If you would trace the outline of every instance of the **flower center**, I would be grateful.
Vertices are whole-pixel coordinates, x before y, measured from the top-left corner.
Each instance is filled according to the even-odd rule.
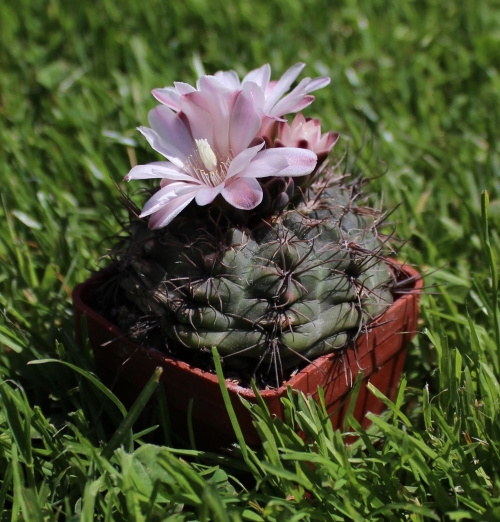
[[[210,145],[206,139],[197,139],[195,140],[199,155],[202,162],[208,171],[213,171],[217,166],[217,158],[215,154]]]
[[[225,181],[232,158],[231,154],[223,160],[212,148],[206,139],[195,139],[196,148],[188,158],[185,166],[192,174],[196,178],[203,183],[212,187],[216,187]]]

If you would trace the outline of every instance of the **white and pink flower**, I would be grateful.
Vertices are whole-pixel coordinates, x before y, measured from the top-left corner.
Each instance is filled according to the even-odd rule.
[[[323,133],[321,131],[321,122],[317,119],[305,118],[302,113],[298,113],[290,125],[288,122],[278,122],[274,133],[276,137],[273,145],[280,147],[296,147],[305,148],[311,150],[318,156],[318,165],[326,158],[338,140],[340,133],[331,131]]]
[[[258,179],[271,176],[302,176],[313,172],[317,162],[316,154],[310,150],[292,147],[264,149],[264,140],[258,137],[266,109],[271,117],[284,114],[279,104],[293,94],[283,106],[289,110],[307,105],[312,101],[306,94],[312,90],[310,84],[319,85],[314,80],[297,90],[300,85],[279,102],[282,93],[287,90],[302,68],[300,63],[300,70],[291,68],[273,88],[262,106],[258,104],[256,93],[260,88],[263,94],[269,90],[268,65],[251,72],[241,84],[231,72],[202,77],[198,82],[198,89],[179,83],[161,100],[164,104],[149,112],[149,127],[138,128],[151,146],[168,160],[135,166],[124,179],[128,180],[160,178],[160,188],[145,204],[141,217],[151,216],[149,220],[150,229],[165,227],[193,200],[199,205],[207,205],[220,195],[231,205],[239,209],[252,210],[262,201],[263,193]],[[253,86],[245,88],[245,81]]]
[[[266,119],[281,119],[284,114],[298,112],[312,103],[315,98],[310,93],[326,86],[330,83],[330,77],[306,78],[302,79],[299,83],[290,93],[286,94],[305,66],[305,63],[297,63],[286,71],[278,81],[270,81],[271,69],[269,63],[250,72],[240,81],[238,74],[234,71],[219,71],[212,75],[202,76],[197,82],[196,88],[188,84],[180,82],[175,82],[173,87],[155,89],[151,92],[159,102],[166,105],[175,111],[180,110],[180,100],[183,95],[194,92],[203,92],[226,89],[230,91],[245,90],[251,92],[254,100],[256,110]]]

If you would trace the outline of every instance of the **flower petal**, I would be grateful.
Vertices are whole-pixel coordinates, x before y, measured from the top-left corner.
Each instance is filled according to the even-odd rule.
[[[232,160],[227,173],[226,179],[230,179],[238,174],[246,168],[250,162],[264,146],[265,144],[263,141],[262,143],[250,148],[244,150],[239,154]]]
[[[252,82],[256,84],[265,92],[267,88],[270,79],[271,73],[271,68],[269,64],[265,64],[259,68],[255,69],[247,74],[244,78],[242,82],[243,87],[247,82]]]
[[[318,77],[314,79],[309,83],[305,92],[309,93],[327,86],[331,83],[331,78],[329,77]]]
[[[232,70],[228,71],[217,71],[214,75],[223,85],[229,89],[236,90],[240,88],[240,81],[238,75],[235,71]]]
[[[284,169],[287,168],[288,164],[285,154],[278,153],[284,148],[276,148],[274,149],[267,149],[259,152],[246,168],[241,171],[237,177],[240,178],[259,178],[272,176]]]
[[[312,95],[300,95],[292,97],[289,95],[287,95],[274,106],[269,115],[270,117],[278,118],[284,114],[290,113],[297,112],[303,109],[311,104],[316,98]]]
[[[237,96],[236,100],[232,109],[229,126],[229,141],[230,149],[234,155],[238,155],[242,151],[247,148],[256,135],[261,125],[262,118],[256,111],[252,95],[249,91],[240,91]]]
[[[221,194],[227,202],[236,208],[246,210],[254,209],[262,200],[263,194],[262,188],[257,180],[252,178],[237,178],[222,190]]]
[[[298,76],[305,66],[305,63],[297,63],[286,71],[282,76],[279,81],[275,84],[270,92],[267,96],[264,108],[264,112],[268,115],[272,108],[289,88]]]
[[[175,88],[170,87],[161,88],[153,89],[152,92],[153,96],[161,103],[175,110],[179,110],[180,95]]]
[[[179,115],[174,113],[171,109],[165,106],[158,106],[149,112],[148,119],[151,128],[161,136],[166,142],[171,144],[176,150],[180,152],[179,157],[183,156],[183,162],[190,155],[194,146],[194,141],[189,131]]]
[[[194,92],[196,89],[194,87],[189,84],[182,82],[174,82],[174,84],[175,88],[180,95],[189,94],[187,93]]]
[[[195,200],[198,205],[203,206],[213,202],[214,199],[220,194],[224,187],[222,183],[216,187],[204,187],[197,192]]]
[[[197,85],[198,91],[203,92],[221,92],[225,90],[229,90],[225,83],[225,78],[220,76],[218,77],[214,75],[204,75],[198,79]]]
[[[285,176],[300,176],[308,174],[312,172],[316,166],[317,160],[317,155],[311,150],[299,148],[281,148],[279,149],[271,149],[272,150],[279,151],[286,156],[288,164],[287,168],[274,175]]]
[[[173,163],[176,167],[182,168],[185,160],[185,155],[180,151],[166,141],[154,130],[146,127],[139,127],[138,129],[147,140],[151,147]]]
[[[198,92],[188,95],[188,102],[196,105],[196,110],[200,109],[208,113],[212,124],[213,139],[206,138],[213,147],[223,156],[227,156],[230,150],[229,137],[231,116],[240,91],[228,90],[218,82],[214,83],[215,78],[204,77],[204,81],[200,80],[200,84],[204,87],[204,92]],[[193,129],[193,117],[188,115],[191,126]],[[195,127],[198,122],[194,122]]]
[[[200,189],[200,185],[193,185],[182,182],[176,182],[167,185],[159,190],[146,202],[140,215],[141,218],[147,216],[156,212],[166,205],[171,201],[187,194],[191,194],[194,199],[194,197],[196,192]]]
[[[132,168],[129,173],[125,176],[124,181],[127,181],[141,179],[156,179],[156,178],[190,182],[196,183],[200,183],[199,181],[187,174],[173,167],[172,163],[166,162],[154,162],[144,165],[138,165]]]
[[[324,134],[323,134],[321,138],[318,142],[317,146],[319,150],[323,149],[329,153],[338,140],[340,136],[338,132],[330,131]]]
[[[324,87],[330,83],[330,77],[319,77],[314,79],[308,78],[303,79],[291,92],[269,109],[269,116],[279,117],[284,114],[291,112],[296,112],[310,105],[315,100],[314,96],[308,96],[309,93]]]
[[[170,223],[195,197],[191,194],[186,194],[175,199],[166,204],[163,208],[151,216],[148,225],[152,229],[156,229],[164,227]]]
[[[192,93],[182,96],[180,100],[180,106],[181,110],[189,124],[192,136],[195,139],[206,139],[213,148],[214,144],[214,128],[211,115],[207,107],[200,105],[206,98],[206,94],[197,91]]]
[[[299,176],[308,174],[314,170],[317,162],[317,157],[315,153],[306,149],[297,148],[279,147],[280,148],[267,149],[258,153],[255,158],[244,171],[238,177],[245,178],[259,178],[271,176]]]

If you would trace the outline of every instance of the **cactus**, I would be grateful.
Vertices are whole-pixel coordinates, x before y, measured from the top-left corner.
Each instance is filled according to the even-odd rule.
[[[390,265],[385,261],[388,242],[376,232],[380,214],[375,210],[356,205],[352,188],[323,181],[306,190],[307,195],[271,219],[252,226],[236,226],[219,211],[199,212],[198,216],[180,214],[170,227],[150,231],[143,222],[135,220],[120,253],[120,285],[128,301],[135,304],[135,335],[141,343],[161,343],[160,348],[176,355],[210,352],[212,345],[217,347],[227,367],[245,370],[249,373],[272,374],[273,382],[281,382],[283,372],[326,353],[345,348],[363,331],[373,318],[382,313],[392,302],[391,289],[394,278]],[[122,328],[131,330],[131,318],[128,312],[119,318]],[[144,318],[148,318],[149,328],[142,328]]]
[[[348,347],[366,328],[369,323],[391,305],[395,276],[386,258],[390,250],[387,239],[378,233],[382,213],[360,204],[360,194],[355,184],[346,185],[333,168],[318,168],[338,140],[338,132],[321,133],[320,122],[297,115],[290,126],[282,117],[285,112],[293,112],[308,105],[315,98],[308,93],[329,83],[329,78],[304,79],[291,93],[279,100],[304,65],[296,64],[271,88],[269,65],[252,72],[240,82],[235,72],[221,72],[200,78],[196,88],[181,84],[153,92],[162,105],[149,112],[150,128],[140,128],[148,142],[169,161],[134,166],[125,179],[161,178],[160,189],[148,199],[138,219],[133,218],[125,238],[115,251],[121,306],[113,316],[121,327],[146,346],[155,347],[194,363],[210,364],[211,347],[216,346],[227,367],[260,378],[261,383],[278,385],[296,367],[321,355]]]

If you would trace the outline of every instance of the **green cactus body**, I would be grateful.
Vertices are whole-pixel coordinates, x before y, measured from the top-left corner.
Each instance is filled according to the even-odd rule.
[[[386,242],[377,233],[378,213],[356,205],[348,189],[336,186],[311,189],[306,199],[266,223],[261,220],[254,226],[236,227],[223,218],[217,222],[206,219],[180,216],[166,229],[150,232],[141,221],[135,222],[121,262],[123,267],[121,285],[129,301],[133,302],[144,316],[155,318],[166,350],[179,354],[183,351],[208,351],[215,345],[229,368],[264,367],[263,362],[278,361],[280,370],[297,366],[301,362],[347,346],[373,318],[383,312],[392,302],[393,273],[385,258],[387,251]]]

